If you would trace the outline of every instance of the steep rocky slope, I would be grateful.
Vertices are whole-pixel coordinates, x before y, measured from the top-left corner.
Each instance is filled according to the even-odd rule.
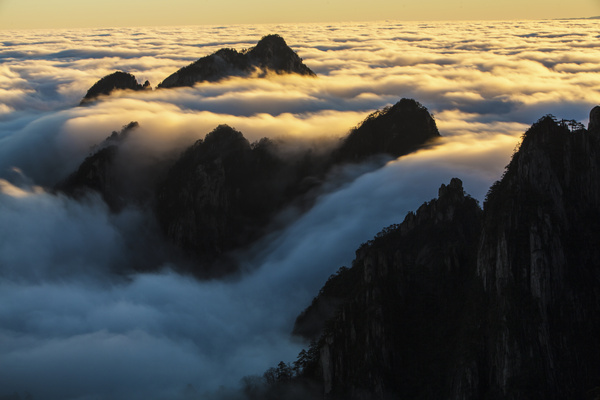
[[[255,73],[264,76],[268,71],[280,74],[296,74],[310,76],[316,76],[303,62],[301,58],[289,47],[280,35],[269,35],[262,38],[255,47],[243,52],[239,52],[233,49],[222,49],[211,55],[204,57],[172,74],[159,84],[158,88],[167,88],[187,86],[193,86],[196,82],[211,81],[216,81],[229,76],[245,76]]]
[[[422,206],[415,214],[409,214],[402,224],[388,228],[358,250],[351,269],[344,269],[330,279],[310,306],[296,321],[295,332],[309,338],[321,337],[311,348],[312,359],[303,377],[311,376],[320,383],[327,397],[337,399],[425,398],[432,399],[572,399],[595,398],[600,386],[600,238],[600,133],[597,128],[599,107],[591,112],[589,130],[572,121],[557,121],[552,117],[544,117],[526,132],[502,179],[492,186],[486,199],[483,215],[473,200],[463,194],[460,182],[456,180],[441,188],[439,198]]]
[[[306,323],[314,324],[315,320],[308,317],[316,311],[332,310],[327,304],[333,296],[328,286],[345,281],[342,305],[333,312],[333,317],[324,323],[318,346],[321,378],[325,394],[334,398],[364,399],[383,398],[397,398],[399,393],[405,398],[446,398],[455,383],[455,370],[471,359],[471,350],[479,347],[477,333],[480,327],[475,316],[479,315],[481,302],[476,279],[476,252],[480,231],[481,210],[475,200],[464,194],[461,180],[453,179],[448,186],[442,185],[439,191],[439,198],[425,204],[414,213],[410,213],[401,224],[386,228],[373,240],[362,245],[357,251],[351,268],[342,270],[328,281],[321,294],[297,321],[296,332],[307,331]]]
[[[581,129],[571,132],[566,125],[546,116],[536,123],[524,136],[520,149],[514,156],[502,180],[493,186],[485,204],[484,228],[478,258],[478,275],[487,294],[488,309],[486,357],[489,361],[489,389],[491,398],[522,398],[527,395],[539,398],[580,398],[584,390],[597,386],[600,376],[600,292],[600,137],[594,129],[594,117],[591,124],[592,132]]]

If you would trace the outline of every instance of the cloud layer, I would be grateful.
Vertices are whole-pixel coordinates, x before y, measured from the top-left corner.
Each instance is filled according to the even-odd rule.
[[[291,361],[303,345],[289,338],[294,318],[307,305],[330,274],[352,260],[356,248],[386,225],[400,222],[409,211],[436,196],[438,187],[456,175],[464,180],[466,191],[482,201],[490,184],[499,177],[521,135],[531,123],[547,113],[587,123],[587,112],[600,101],[600,59],[596,22],[578,20],[538,22],[427,23],[389,23],[109,29],[49,31],[4,31],[0,51],[0,348],[0,395],[29,392],[37,399],[180,399],[189,383],[200,393],[219,393],[221,386],[234,388],[244,375],[257,374],[281,360]],[[281,216],[288,224],[238,256],[246,272],[229,280],[200,282],[171,271],[175,260],[147,210],[131,208],[112,215],[97,195],[78,201],[50,193],[50,188],[73,171],[94,145],[132,120],[140,123],[125,148],[133,161],[170,159],[219,124],[226,123],[243,132],[251,142],[265,136],[287,140],[290,147],[309,146],[317,150],[333,144],[372,111],[397,101],[402,97],[416,98],[434,114],[443,139],[432,147],[400,159],[323,194],[309,212],[299,216],[292,208]],[[119,92],[88,107],[75,107],[92,83],[115,70],[124,70],[156,85],[173,71],[223,47],[248,48],[267,33],[280,33],[320,77],[271,76],[267,79],[232,79],[185,88],[147,92]],[[142,267],[162,267],[160,274],[134,273]]]

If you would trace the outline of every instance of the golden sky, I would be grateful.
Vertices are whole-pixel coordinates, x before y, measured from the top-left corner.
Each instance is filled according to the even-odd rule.
[[[141,26],[237,24],[315,22],[394,20],[497,20],[571,18],[588,17],[600,15],[600,0],[496,0],[492,2],[477,0],[314,0],[291,1],[273,0],[257,0],[253,1],[227,0],[212,1],[202,0],[113,0],[93,1],[71,0],[0,0],[0,29]]]

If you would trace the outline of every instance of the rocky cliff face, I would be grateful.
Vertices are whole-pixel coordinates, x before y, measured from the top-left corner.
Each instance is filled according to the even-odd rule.
[[[359,249],[352,267],[331,278],[311,306],[297,320],[295,331],[306,336],[322,333],[318,343],[319,378],[327,397],[343,399],[426,398],[481,399],[564,399],[593,398],[600,384],[600,275],[600,135],[595,129],[596,117],[591,117],[589,131],[570,121],[556,121],[551,117],[544,117],[527,132],[501,180],[492,186],[485,202],[483,215],[473,200],[463,194],[458,180],[440,189],[440,198],[424,205],[414,214],[409,214],[402,224],[388,228],[372,241]],[[345,281],[344,290],[335,288]]]
[[[102,95],[107,95],[116,90],[142,90],[151,88],[149,82],[147,81],[142,85],[138,83],[134,75],[122,71],[118,71],[102,78],[90,88],[82,100],[81,105],[87,104]]]
[[[269,71],[280,74],[284,73],[311,76],[316,76],[302,61],[300,57],[286,44],[283,38],[278,35],[269,35],[262,38],[255,47],[245,52],[239,52],[233,49],[222,49],[211,55],[204,57],[172,74],[159,84],[158,88],[165,88],[191,86],[198,82],[219,80],[229,76],[246,76],[257,71],[263,76]]]
[[[476,332],[479,328],[476,318],[480,304],[475,297],[477,292],[475,276],[476,266],[475,252],[479,240],[481,211],[475,200],[465,195],[460,180],[454,178],[448,186],[442,185],[439,192],[439,198],[425,204],[414,213],[410,213],[401,224],[386,228],[374,240],[362,245],[357,252],[352,268],[343,270],[329,280],[330,285],[343,280],[352,282],[350,293],[345,293],[343,305],[335,311],[335,316],[324,324],[324,332],[319,342],[319,359],[325,395],[334,398],[355,399],[396,398],[399,394],[407,398],[447,398],[455,381],[454,371],[470,359],[472,348],[478,348]],[[306,322],[299,318],[295,329],[300,330]],[[304,314],[304,319],[314,311],[309,308]],[[331,292],[326,286],[322,292]]]
[[[492,187],[485,204],[484,228],[478,258],[478,274],[486,293],[488,308],[486,355],[489,365],[489,398],[517,399],[522,398],[581,398],[586,389],[594,388],[600,378],[600,320],[596,317],[600,309],[600,142],[599,134],[581,129],[571,132],[567,126],[545,116],[525,134],[519,151],[515,154],[502,180]]]

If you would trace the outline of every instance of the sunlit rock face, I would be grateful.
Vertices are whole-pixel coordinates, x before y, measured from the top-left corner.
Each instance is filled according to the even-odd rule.
[[[343,399],[427,398],[478,399],[583,398],[600,386],[600,320],[596,317],[600,311],[600,138],[597,133],[545,116],[528,130],[501,180],[492,186],[485,202],[483,215],[475,201],[464,195],[460,182],[456,179],[440,189],[438,197],[407,216],[402,224],[389,227],[357,251],[352,267],[332,276],[311,305],[296,321],[295,332],[312,339],[321,335],[317,345],[319,366],[316,375],[328,397]]]
[[[287,45],[283,38],[278,35],[269,35],[264,37],[252,48],[247,51],[239,52],[233,49],[222,49],[213,54],[202,58],[171,75],[157,86],[161,88],[192,86],[197,82],[210,81],[216,81],[229,76],[246,76],[256,72],[263,77],[267,72],[294,74],[310,76],[316,76],[303,62],[301,58]]]
[[[118,71],[104,77],[94,84],[88,91],[80,103],[84,105],[94,100],[102,95],[107,95],[116,90],[143,90],[150,87],[148,80],[142,85],[138,83],[134,75],[122,71]]]

